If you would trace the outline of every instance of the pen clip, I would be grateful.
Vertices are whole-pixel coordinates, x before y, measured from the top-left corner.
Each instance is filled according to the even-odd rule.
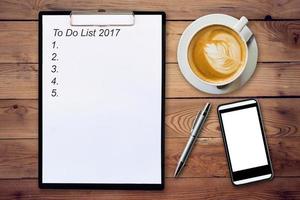
[[[198,112],[198,113],[193,122],[191,130],[191,135],[192,133],[192,132],[196,123],[201,115],[204,114],[202,115],[207,115],[210,109],[211,105],[209,102],[207,103],[206,104],[203,110]]]
[[[196,116],[194,120],[192,125],[191,132],[192,132],[196,123],[201,115],[202,111],[199,111]]]

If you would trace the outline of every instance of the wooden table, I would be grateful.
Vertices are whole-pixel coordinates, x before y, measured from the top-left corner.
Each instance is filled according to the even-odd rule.
[[[300,41],[300,0],[277,0],[273,1],[265,0],[241,1],[219,0],[200,1],[196,0],[175,1],[145,0],[138,1],[128,0],[121,1],[117,0],[73,0],[50,1],[30,0],[0,0],[0,7],[0,191],[0,199],[44,199],[49,198],[74,199],[79,198],[94,199],[206,199],[210,198],[227,199],[241,198],[300,199]],[[167,15],[167,49],[166,102],[165,128],[166,132],[165,157],[166,186],[164,191],[126,191],[92,190],[40,190],[37,185],[37,116],[37,100],[38,52],[37,15],[39,10],[98,9],[110,9],[151,10],[164,10]],[[225,95],[209,95],[196,90],[185,81],[178,68],[176,57],[176,48],[182,32],[191,21],[201,16],[212,13],[225,13],[239,18],[243,15],[251,20],[249,24],[257,39],[259,47],[259,61],[257,69],[253,77],[241,90]],[[254,97],[260,101],[270,150],[275,172],[275,178],[269,182],[263,182],[247,186],[235,187],[231,184],[215,107],[219,104],[249,97]],[[172,175],[178,158],[186,142],[193,119],[198,109],[202,107],[206,101],[211,101],[213,105],[211,114],[204,128],[204,132],[199,140],[180,178],[174,179]]]

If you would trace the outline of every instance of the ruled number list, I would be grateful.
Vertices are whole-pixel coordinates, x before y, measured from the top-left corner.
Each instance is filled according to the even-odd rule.
[[[50,93],[51,97],[55,98],[59,96],[59,92],[58,88],[59,82],[58,77],[59,69],[58,60],[59,62],[58,53],[58,46],[57,41],[53,40],[51,46],[52,46],[51,61],[51,69],[50,67],[51,77],[50,81],[51,87],[51,91]]]

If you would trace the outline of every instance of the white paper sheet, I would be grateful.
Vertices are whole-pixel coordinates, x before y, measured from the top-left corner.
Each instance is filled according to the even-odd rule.
[[[42,88],[43,103],[42,124],[42,183],[125,183],[158,184],[162,183],[161,176],[161,139],[162,60],[162,15],[135,15],[135,26],[94,27],[78,27],[70,26],[70,15],[45,15],[42,21],[43,34],[42,39],[43,44],[42,63],[43,67],[42,76],[43,81]],[[115,30],[110,36],[99,36],[101,29]],[[65,36],[69,28],[73,33],[78,30],[78,36]],[[56,30],[56,37],[54,28],[63,31],[62,37]],[[83,36],[90,30],[91,36]],[[57,83],[51,83],[55,77]],[[117,35],[115,29],[120,29]],[[95,36],[91,35],[95,29]]]

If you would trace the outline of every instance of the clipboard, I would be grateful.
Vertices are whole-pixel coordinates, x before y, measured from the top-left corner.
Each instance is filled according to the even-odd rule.
[[[39,188],[67,189],[142,189],[151,190],[164,188],[164,125],[165,71],[165,12],[151,12],[97,11],[93,12],[79,11],[40,11],[39,16],[39,143]],[[150,30],[137,29],[142,23],[145,28],[144,20],[148,22],[148,26],[155,30],[153,42],[143,46],[140,41],[134,42],[138,37],[145,37]],[[114,71],[106,59],[117,57],[124,61],[124,66]],[[138,58],[132,59],[136,56],[125,52],[123,46],[119,41],[132,41],[134,45],[127,45],[128,50],[138,47],[134,52],[140,52]],[[124,58],[122,53],[109,57],[112,53],[111,47],[119,47],[130,59]],[[112,122],[113,118],[128,120],[128,123],[121,123],[120,128]],[[135,35],[125,32],[135,27],[140,35]],[[148,58],[152,61],[145,60],[147,67],[141,67],[141,58]],[[75,31],[86,30],[81,38],[77,37]],[[133,153],[128,162],[125,158],[131,154],[122,154],[123,151]],[[110,147],[119,145],[126,148],[115,150]],[[88,50],[83,48],[86,44],[95,45]],[[159,17],[159,21],[148,20],[153,16]],[[118,59],[113,59],[114,67],[118,66]],[[64,26],[63,34],[53,29],[59,29]],[[116,87],[114,83],[119,80],[123,82]],[[146,114],[138,112],[138,105],[140,111],[150,111]],[[106,54],[102,51],[104,47],[110,52]],[[130,119],[137,120],[132,126]],[[144,56],[143,51],[152,53]],[[88,62],[89,58],[94,59],[94,62]],[[102,146],[112,149],[107,151]],[[115,158],[122,160],[119,164]],[[126,33],[128,38],[122,39]],[[126,103],[118,103],[123,99]],[[144,159],[140,151],[145,153]],[[61,27],[61,19],[69,22],[64,21]],[[115,131],[100,131],[111,129]],[[95,88],[93,94],[91,88]],[[70,29],[68,37],[67,30]],[[83,63],[82,59],[88,63]],[[136,86],[140,84],[144,87]],[[123,130],[125,134],[120,134]],[[114,133],[117,137],[112,137]],[[136,127],[140,128],[138,132]]]

